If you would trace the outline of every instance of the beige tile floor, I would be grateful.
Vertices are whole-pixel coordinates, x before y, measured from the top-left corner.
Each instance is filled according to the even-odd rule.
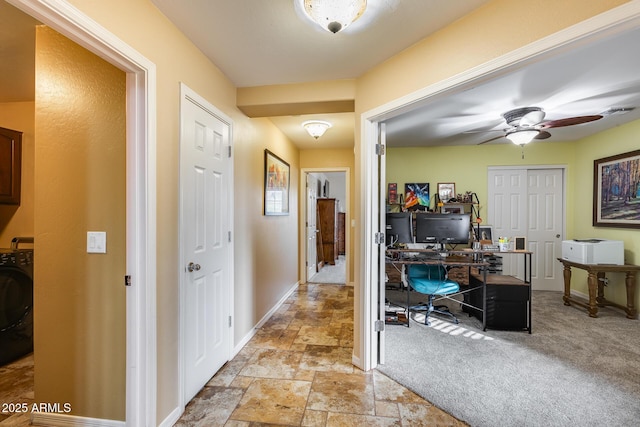
[[[187,406],[184,414],[175,425],[179,427],[212,426],[261,426],[266,425],[303,426],[466,426],[465,422],[459,421],[377,371],[365,372],[353,366],[351,360],[353,341],[353,288],[339,285],[309,284],[300,286],[240,352],[218,372]]]

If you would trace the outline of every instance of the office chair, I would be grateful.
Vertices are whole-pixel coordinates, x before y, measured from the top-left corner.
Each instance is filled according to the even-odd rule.
[[[458,319],[449,310],[446,306],[433,306],[434,297],[453,294],[459,292],[459,283],[448,279],[445,267],[442,265],[410,264],[408,270],[408,275],[407,280],[410,287],[420,293],[428,296],[428,303],[420,303],[414,306],[410,306],[409,296],[410,292],[407,292],[407,305],[409,312],[414,311],[425,311],[425,325],[430,325],[429,320],[429,316],[433,313],[449,316],[457,325]]]

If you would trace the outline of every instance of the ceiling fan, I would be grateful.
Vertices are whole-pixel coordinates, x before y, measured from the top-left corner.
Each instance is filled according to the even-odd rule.
[[[521,146],[528,143],[534,139],[548,139],[551,135],[546,129],[570,126],[589,122],[601,119],[603,115],[592,115],[571,117],[554,120],[544,121],[545,113],[541,107],[523,107],[507,111],[502,115],[509,127],[501,129],[482,131],[470,131],[473,132],[482,132],[499,131],[504,133],[502,135],[480,142],[479,145],[505,137],[509,139],[516,144]]]

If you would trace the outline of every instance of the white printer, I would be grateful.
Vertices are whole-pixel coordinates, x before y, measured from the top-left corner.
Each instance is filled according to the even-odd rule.
[[[594,239],[584,239],[566,240],[562,242],[562,259],[582,264],[603,264],[624,265],[624,241]]]

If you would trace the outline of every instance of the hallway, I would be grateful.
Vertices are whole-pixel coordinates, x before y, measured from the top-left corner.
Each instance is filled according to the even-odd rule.
[[[313,426],[466,426],[463,422],[457,420],[375,370],[370,372],[362,372],[351,364],[353,340],[353,287],[309,284],[299,286],[278,311],[256,334],[237,356],[222,368],[187,406],[184,414],[175,425],[181,427],[225,425],[230,426],[268,425]]]

